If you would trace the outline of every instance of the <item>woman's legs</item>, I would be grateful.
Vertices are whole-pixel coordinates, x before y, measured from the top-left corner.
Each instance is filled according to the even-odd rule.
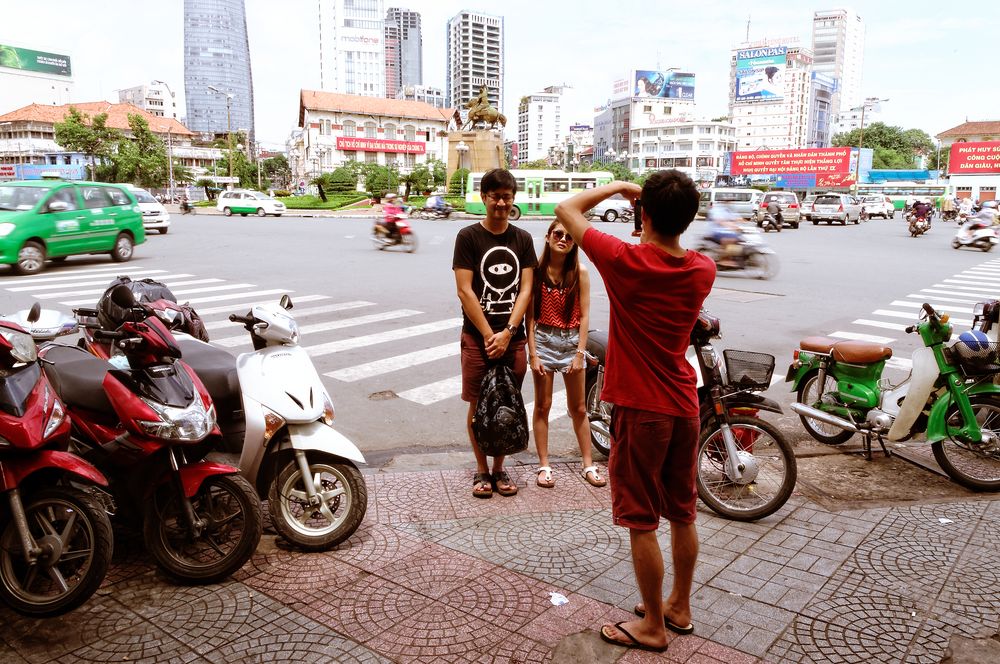
[[[533,429],[537,453],[539,457],[539,466],[548,466],[548,419],[552,402],[553,374],[547,371],[542,375],[532,371],[534,387]]]
[[[593,464],[590,435],[590,428],[585,399],[585,381],[586,375],[585,371],[579,371],[572,374],[564,374],[567,398],[567,407],[572,420],[573,427],[580,449],[583,467],[587,467]]]

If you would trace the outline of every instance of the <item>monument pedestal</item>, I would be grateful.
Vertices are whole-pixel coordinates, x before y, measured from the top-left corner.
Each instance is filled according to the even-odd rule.
[[[453,173],[460,168],[466,168],[473,172],[483,172],[503,166],[504,154],[504,147],[502,133],[496,130],[449,131],[448,138],[447,174],[449,183]],[[457,150],[460,143],[464,143],[467,150]]]

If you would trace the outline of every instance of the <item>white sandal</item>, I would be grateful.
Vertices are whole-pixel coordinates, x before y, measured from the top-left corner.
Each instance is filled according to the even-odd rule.
[[[552,474],[552,469],[548,466],[539,466],[535,474],[538,475],[544,473],[544,482],[540,477],[536,477],[536,483],[539,487],[546,488],[553,488],[555,485]]]
[[[591,485],[598,488],[606,486],[606,480],[600,476],[597,465],[592,465],[582,468],[581,473],[582,477]],[[589,476],[593,474],[593,479]]]

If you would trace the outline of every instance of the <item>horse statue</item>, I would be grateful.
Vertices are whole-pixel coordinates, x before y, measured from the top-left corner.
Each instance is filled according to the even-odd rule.
[[[463,128],[473,128],[479,121],[489,126],[493,130],[498,122],[504,129],[506,125],[506,117],[489,103],[487,87],[482,86],[478,96],[469,100],[464,106],[469,110],[467,123]]]

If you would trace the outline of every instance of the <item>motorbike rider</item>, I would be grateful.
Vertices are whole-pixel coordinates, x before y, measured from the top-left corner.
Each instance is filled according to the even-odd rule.
[[[383,221],[379,224],[390,237],[398,234],[397,220],[403,215],[403,209],[397,204],[397,195],[393,193],[387,193],[383,200]]]
[[[182,199],[180,205],[181,211],[185,214],[189,213],[193,209],[186,194]]]
[[[924,200],[918,199],[913,206],[913,215],[915,219],[922,219],[927,222],[929,228],[931,223],[930,218],[930,214],[932,207],[930,203]]]
[[[720,265],[728,267],[737,267],[735,255],[740,253],[740,242],[742,238],[742,233],[738,222],[740,218],[724,204],[715,204],[708,211],[704,238],[719,245]]]
[[[959,206],[960,214],[963,214],[967,216],[971,216],[973,207],[973,201],[970,196],[965,198],[962,198]]]
[[[434,192],[427,200],[425,204],[425,208],[438,212],[443,212],[447,209],[447,205],[440,193]]]
[[[780,205],[776,200],[772,199],[768,204],[766,210],[767,215],[770,215],[776,222],[779,228],[783,225],[783,218]]]

